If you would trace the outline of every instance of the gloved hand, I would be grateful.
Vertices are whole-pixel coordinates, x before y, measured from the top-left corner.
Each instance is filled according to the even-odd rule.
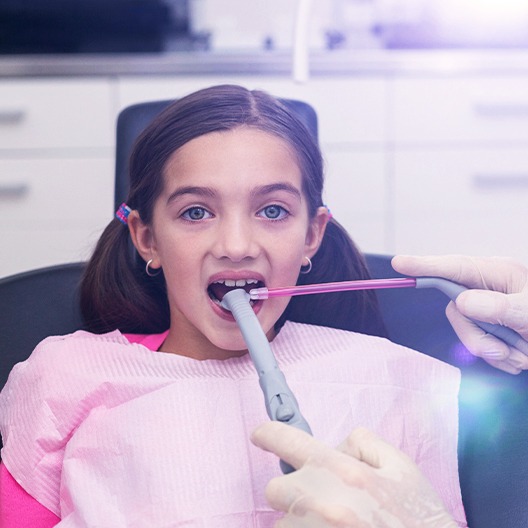
[[[400,255],[393,258],[392,263],[395,270],[405,275],[442,277],[477,290],[462,292],[455,302],[449,304],[446,310],[447,317],[464,345],[475,355],[481,357],[496,368],[515,374],[528,368],[528,356],[491,335],[487,334],[469,319],[505,325],[518,332],[524,339],[528,341],[528,268],[520,263],[508,258],[491,257],[487,258],[454,255],[421,257]]]
[[[274,453],[297,469],[297,471],[272,479],[266,489],[267,500],[274,509],[287,514],[275,524],[275,528],[327,528],[331,527],[394,528],[456,528],[457,524],[446,511],[441,501],[416,465],[404,454],[388,444],[366,429],[358,428],[336,449],[328,447],[301,430],[276,421],[270,421],[257,428],[253,433],[251,439],[256,446]]]

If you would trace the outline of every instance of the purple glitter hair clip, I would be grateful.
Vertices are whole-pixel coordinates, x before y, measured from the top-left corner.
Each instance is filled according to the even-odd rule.
[[[122,224],[127,225],[128,219],[128,217],[131,211],[131,209],[127,204],[123,202],[119,207],[115,215],[116,217]]]

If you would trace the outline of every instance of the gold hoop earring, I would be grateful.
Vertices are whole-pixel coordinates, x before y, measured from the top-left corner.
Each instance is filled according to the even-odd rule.
[[[307,260],[306,270],[305,268],[304,270],[302,266],[300,272],[302,274],[309,274],[312,269],[312,262],[310,258],[306,256],[303,258]]]
[[[150,277],[155,277],[161,273],[161,268],[158,269],[156,273],[152,273],[150,270],[150,266],[153,261],[153,259],[151,259],[146,263],[145,270],[146,274]]]

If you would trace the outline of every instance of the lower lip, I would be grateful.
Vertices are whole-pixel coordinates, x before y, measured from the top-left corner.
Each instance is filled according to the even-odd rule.
[[[214,312],[221,318],[227,321],[233,322],[235,321],[234,317],[230,311],[223,308],[209,298],[211,304]],[[255,314],[258,314],[262,307],[263,301],[260,300],[253,303],[252,308]]]

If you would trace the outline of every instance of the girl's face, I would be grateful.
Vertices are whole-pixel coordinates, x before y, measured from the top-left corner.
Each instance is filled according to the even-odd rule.
[[[321,207],[311,222],[308,217],[307,203],[301,189],[301,173],[295,157],[286,142],[275,136],[250,127],[240,127],[233,130],[206,134],[187,143],[169,158],[164,171],[164,190],[155,204],[152,226],[145,226],[135,211],[128,217],[131,235],[138,250],[145,260],[153,259],[151,268],[162,267],[166,281],[171,314],[171,329],[162,350],[202,359],[231,357],[245,353],[246,346],[232,314],[220,306],[218,300],[230,286],[246,286],[246,290],[262,286],[273,287],[295,285],[301,265],[306,265],[306,257],[312,257],[319,247],[327,221],[327,210]],[[273,327],[288,303],[287,297],[255,302],[253,308],[268,338],[274,338]]]

